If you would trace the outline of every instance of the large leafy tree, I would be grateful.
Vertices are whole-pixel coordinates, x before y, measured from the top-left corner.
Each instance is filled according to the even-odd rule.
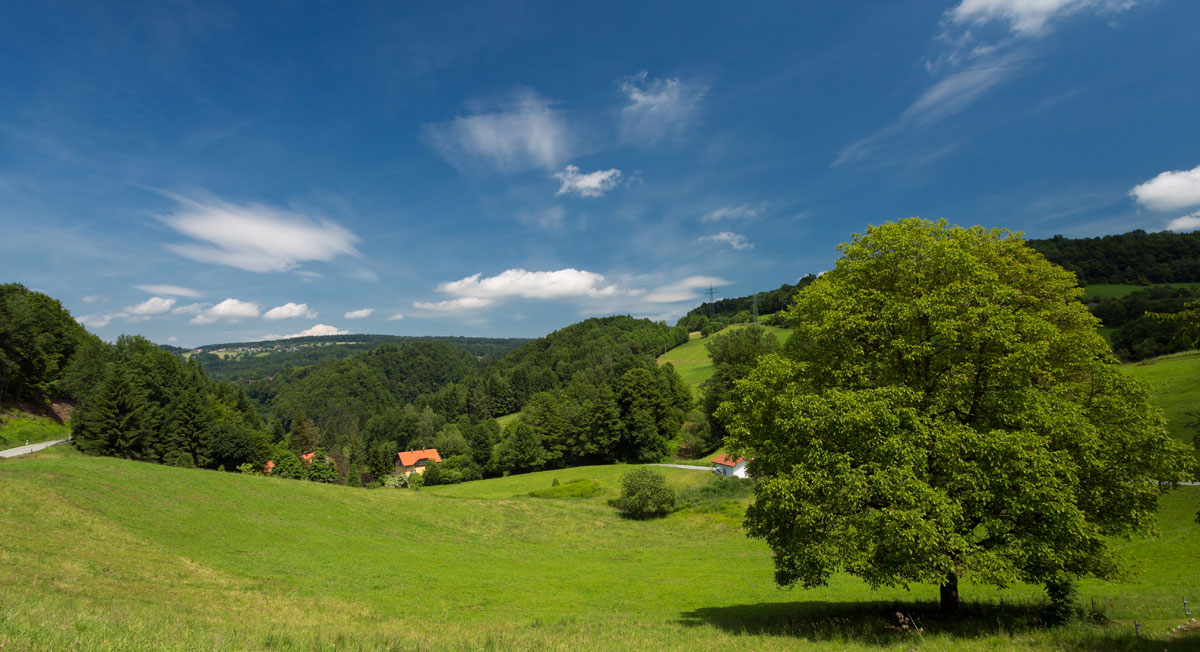
[[[876,586],[923,582],[940,585],[943,608],[957,609],[959,577],[1002,586],[1018,582],[1042,583],[1053,591],[1078,576],[1111,577],[1120,571],[1105,538],[1149,532],[1162,484],[1184,479],[1188,462],[1184,448],[1166,435],[1162,414],[1150,404],[1145,387],[1119,370],[1079,297],[1073,275],[1050,263],[1008,231],[957,227],[912,218],[868,229],[843,246],[836,268],[799,293],[788,314],[796,329],[783,355],[765,355],[747,379],[738,382],[717,416],[727,424],[730,450],[754,458],[749,471],[760,480],[745,522],[749,535],[767,540],[773,550],[778,584],[821,586],[834,571],[845,570]]]

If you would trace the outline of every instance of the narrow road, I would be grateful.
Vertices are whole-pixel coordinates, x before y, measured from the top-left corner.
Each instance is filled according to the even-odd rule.
[[[4,458],[13,457],[40,450],[47,448],[51,446],[69,441],[69,439],[59,439],[61,440],[46,441],[18,447],[6,450],[0,451],[0,458]]]
[[[656,466],[693,470],[708,471],[712,472],[712,466],[706,466],[685,465],[679,464],[649,464],[649,466]]]

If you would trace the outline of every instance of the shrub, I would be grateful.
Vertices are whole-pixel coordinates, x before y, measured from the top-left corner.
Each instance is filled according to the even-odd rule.
[[[660,473],[646,467],[639,467],[622,475],[622,494],[615,502],[615,506],[627,516],[637,519],[645,519],[665,515],[674,510],[676,497],[674,490],[667,486],[665,477]]]
[[[556,478],[551,488],[530,491],[528,495],[536,498],[566,500],[586,499],[600,495],[604,493],[604,489],[594,481],[585,479],[575,480],[560,484]]]

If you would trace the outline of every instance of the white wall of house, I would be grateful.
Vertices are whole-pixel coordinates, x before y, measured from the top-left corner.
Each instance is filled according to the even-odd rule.
[[[719,464],[714,464],[714,471],[722,476],[745,478],[747,477],[746,470],[746,465],[747,461],[743,460],[733,467]]]

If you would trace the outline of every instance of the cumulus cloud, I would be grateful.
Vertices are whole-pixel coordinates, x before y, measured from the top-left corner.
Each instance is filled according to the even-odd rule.
[[[438,291],[464,297],[474,297],[492,299],[513,296],[528,298],[553,299],[572,297],[598,297],[615,295],[618,290],[616,285],[606,285],[604,276],[597,273],[571,268],[553,271],[529,271],[522,269],[509,269],[495,276],[484,278],[479,273],[456,281],[439,284]]]
[[[276,320],[302,317],[304,318],[313,319],[317,317],[317,313],[309,309],[306,303],[300,304],[290,302],[283,305],[272,308],[262,315],[263,319],[268,320]]]
[[[269,334],[262,337],[263,340],[277,340],[313,336],[346,335],[349,331],[339,329],[333,326],[322,324],[317,324],[312,327],[301,332],[288,335]]]
[[[729,285],[730,281],[717,277],[694,275],[686,278],[678,282],[662,286],[646,294],[643,300],[652,303],[669,303],[687,301],[697,301],[700,295],[698,290],[718,286]]]
[[[373,313],[374,309],[372,308],[365,308],[356,310],[349,311],[344,314],[344,319],[359,319],[369,317]]]
[[[400,313],[396,313],[389,316],[387,320],[394,321],[398,321],[404,319],[404,315]]]
[[[458,117],[448,122],[428,124],[423,127],[423,138],[448,162],[461,169],[482,165],[499,171],[514,172],[534,168],[555,169],[568,157],[574,141],[570,128],[561,112],[553,108],[550,102],[534,92],[523,92],[513,102],[490,112],[480,112]]]
[[[127,306],[121,311],[114,316],[133,322],[145,321],[168,312],[176,302],[176,299],[155,296],[141,303]]]
[[[452,313],[472,311],[484,308],[493,305],[494,300],[476,297],[460,297],[460,298],[435,302],[413,302],[413,306],[418,309],[437,312]],[[397,316],[393,314],[393,319]]]
[[[1200,229],[1200,212],[1196,212],[1189,215],[1179,217],[1173,220],[1168,225],[1166,229],[1177,232],[1191,231]]]
[[[108,313],[97,313],[76,317],[76,321],[82,325],[89,328],[105,328],[111,321],[113,316]]]
[[[726,243],[734,249],[740,250],[753,248],[753,244],[747,241],[746,236],[728,231],[723,231],[716,234],[699,238],[699,242],[707,242]]]
[[[172,252],[198,262],[228,266],[259,273],[288,271],[307,261],[328,261],[340,255],[359,255],[354,245],[360,238],[331,220],[256,204],[233,204],[213,198],[198,200],[175,196],[179,206],[174,212],[160,217],[161,222],[194,241],[164,245]]]
[[[716,209],[702,216],[701,221],[706,222],[725,220],[752,219],[757,218],[760,214],[763,206],[759,205],[742,204],[737,206],[724,207]]]
[[[1162,172],[1153,178],[1133,188],[1130,193],[1138,203],[1154,210],[1175,210],[1200,205],[1200,165],[1190,170],[1175,170]]]
[[[134,288],[153,294],[158,294],[172,296],[180,296],[190,298],[198,298],[203,296],[203,294],[193,289],[175,285],[159,284],[152,284],[148,285],[133,285]]]
[[[616,186],[621,177],[621,171],[615,168],[606,170],[599,170],[582,175],[578,166],[568,165],[563,172],[553,174],[553,177],[559,179],[562,184],[555,195],[576,194],[582,197],[600,197]]]
[[[258,317],[260,312],[259,305],[253,302],[244,302],[233,298],[229,298],[224,301],[202,310],[188,322],[199,325],[209,324],[221,320],[235,322],[245,319]]]
[[[684,81],[678,78],[650,79],[646,70],[622,79],[619,85],[628,100],[620,114],[620,129],[623,140],[653,143],[679,133],[691,122],[697,112],[700,102],[709,89],[707,85],[694,81]]]
[[[1034,36],[1043,34],[1048,31],[1048,25],[1054,20],[1085,11],[1097,13],[1115,13],[1127,10],[1137,4],[1138,0],[963,0],[959,5],[947,11],[947,16],[956,23],[984,24],[993,21],[1008,23],[1012,32],[1024,36]]]

